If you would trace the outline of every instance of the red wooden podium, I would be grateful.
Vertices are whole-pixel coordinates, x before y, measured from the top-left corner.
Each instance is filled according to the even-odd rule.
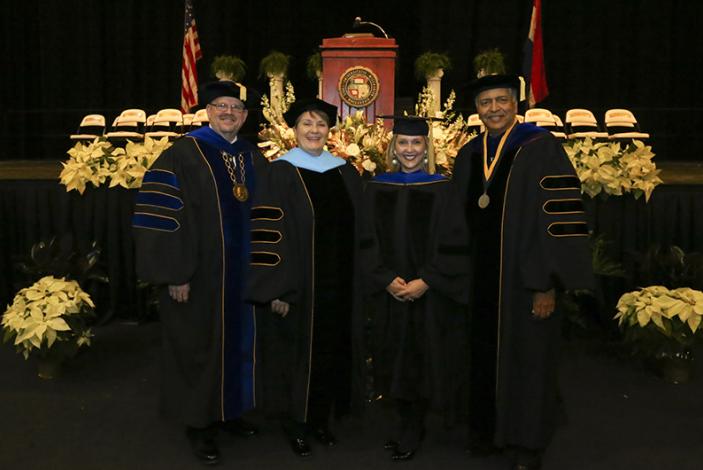
[[[363,35],[347,35],[343,37],[323,39],[321,47],[322,67],[322,99],[338,106],[342,118],[361,110],[365,113],[367,122],[373,122],[378,115],[390,115],[394,113],[396,59],[398,47],[394,38],[381,38]],[[392,121],[386,121],[391,126]]]

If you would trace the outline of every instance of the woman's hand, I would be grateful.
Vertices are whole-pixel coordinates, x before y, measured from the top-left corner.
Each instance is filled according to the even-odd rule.
[[[397,277],[386,287],[386,291],[397,300],[402,301],[406,300],[399,296],[399,292],[400,292],[404,289],[406,285],[406,281],[401,277]]]
[[[555,288],[545,292],[534,292],[533,297],[533,302],[532,313],[535,318],[540,319],[546,319],[552,314],[555,308]]]
[[[169,285],[168,290],[170,297],[177,302],[182,303],[188,302],[189,297],[190,285],[191,284],[187,283],[182,285]]]
[[[288,314],[290,305],[287,302],[276,299],[271,302],[271,308],[273,312],[278,314],[284,317]]]
[[[409,301],[413,301],[422,297],[429,288],[429,286],[425,283],[423,279],[419,278],[411,281],[407,283],[403,289],[398,293],[398,296],[405,300]]]

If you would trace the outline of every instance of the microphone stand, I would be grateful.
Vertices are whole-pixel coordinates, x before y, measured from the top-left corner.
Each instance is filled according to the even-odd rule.
[[[387,40],[389,38],[388,34],[385,31],[381,26],[375,23],[367,21],[362,21],[361,17],[357,17],[354,19],[353,28],[358,28],[363,25],[369,25],[374,27],[378,29],[384,36]]]

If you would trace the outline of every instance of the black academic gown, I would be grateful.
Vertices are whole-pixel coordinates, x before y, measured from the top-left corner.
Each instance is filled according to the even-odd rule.
[[[251,201],[239,202],[232,195],[232,184],[219,152],[221,147],[234,155],[244,152],[246,185],[250,194],[254,193],[254,163],[263,165],[263,159],[253,145],[240,139],[233,146],[207,127],[178,140],[158,158],[146,175],[137,199],[133,221],[136,250],[136,268],[140,279],[158,285],[160,290],[159,303],[163,335],[162,374],[162,410],[166,416],[190,426],[201,427],[237,417],[254,405],[254,319],[252,309],[243,302],[244,281],[249,259],[249,217]],[[168,294],[167,285],[180,285],[190,283],[190,299],[185,303],[175,302]]]
[[[360,406],[363,396],[364,354],[361,345],[363,321],[360,312],[360,281],[358,255],[361,225],[361,180],[355,169],[349,164],[320,173],[298,168],[285,161],[277,161],[270,164],[267,178],[261,181],[260,190],[252,214],[252,266],[247,297],[255,304],[257,323],[257,405],[268,414],[326,427],[325,406],[319,404],[333,402],[338,415],[349,410],[350,405]],[[269,303],[275,298],[290,303],[290,310],[286,317],[273,313]]]
[[[472,427],[494,434],[496,445],[516,445],[537,449],[546,447],[554,433],[556,415],[557,367],[561,314],[557,309],[547,320],[535,320],[531,314],[533,293],[539,290],[589,288],[592,284],[591,262],[586,218],[581,200],[580,183],[562,147],[548,132],[529,124],[518,124],[508,138],[487,193],[490,198],[490,205],[482,210],[476,202],[484,191],[483,134],[474,139],[461,150],[455,162],[452,187],[456,217],[464,216],[469,228],[474,283],[471,289],[472,322],[471,327],[472,356]],[[489,154],[495,152],[498,139],[489,140]]]
[[[370,260],[364,264],[371,269],[366,275],[370,296],[368,301],[371,321],[371,349],[375,393],[384,397],[412,402],[421,401],[436,411],[443,412],[448,421],[454,421],[465,407],[468,356],[467,337],[468,310],[459,301],[461,297],[460,291],[466,288],[466,278],[446,278],[439,275],[431,264],[438,245],[438,235],[449,183],[447,179],[422,172],[407,174],[389,174],[381,175],[368,183],[365,190],[365,209],[373,236],[364,249]],[[385,289],[397,275],[408,281],[421,277],[429,286],[428,291],[420,298],[412,302],[402,302],[393,298]]]

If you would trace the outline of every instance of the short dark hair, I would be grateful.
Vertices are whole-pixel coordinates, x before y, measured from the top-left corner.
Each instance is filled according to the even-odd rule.
[[[307,112],[315,116],[322,118],[328,126],[329,127],[331,127],[329,115],[325,112],[321,110],[317,109],[310,109],[312,110],[305,111],[296,117],[295,122],[295,126],[293,127],[296,127],[302,118],[303,115]]]

